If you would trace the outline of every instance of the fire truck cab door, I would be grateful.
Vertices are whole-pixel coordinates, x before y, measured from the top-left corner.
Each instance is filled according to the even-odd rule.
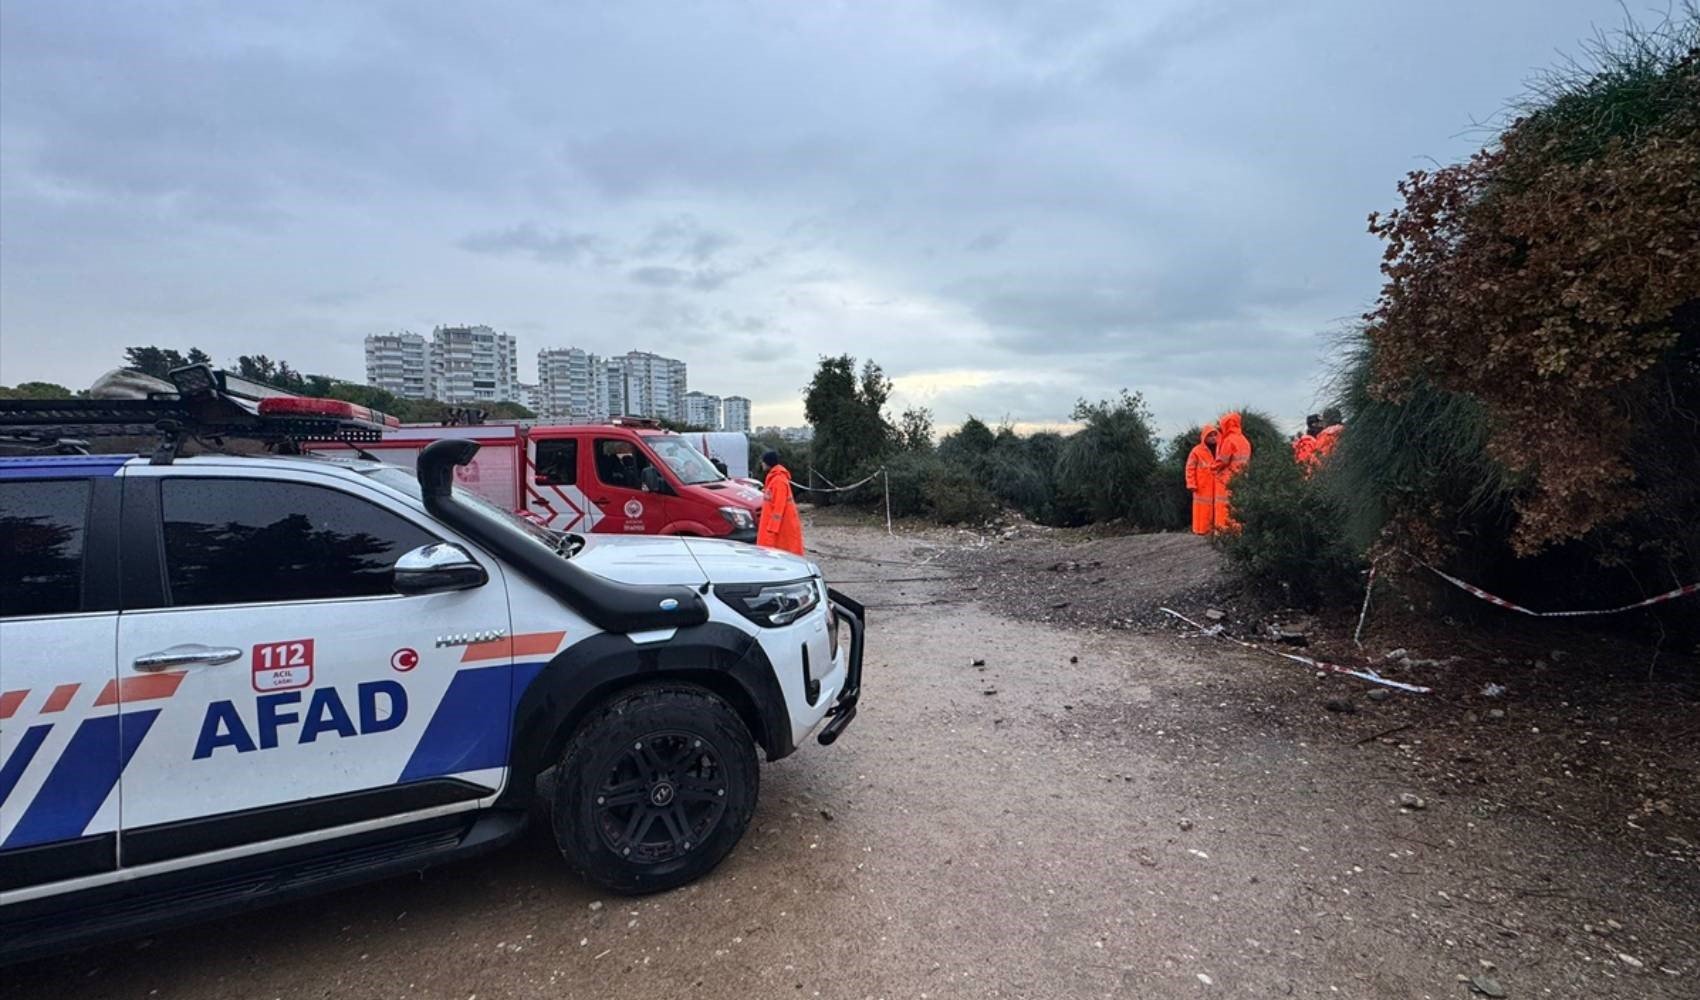
[[[580,434],[535,434],[528,439],[524,489],[525,512],[544,525],[555,530],[583,532],[595,531],[603,516],[602,511],[587,497],[583,487],[589,480],[586,474],[592,474],[586,441]]]
[[[626,439],[599,437],[592,439],[592,492],[590,498],[602,515],[594,530],[605,533],[642,534],[660,534],[667,524],[666,499],[670,491],[661,471],[645,449]]]

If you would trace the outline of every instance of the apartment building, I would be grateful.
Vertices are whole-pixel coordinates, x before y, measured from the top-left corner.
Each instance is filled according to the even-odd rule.
[[[740,396],[728,396],[723,399],[723,415],[721,427],[724,431],[748,433],[751,429],[751,402],[748,398]]]
[[[720,397],[698,391],[691,391],[684,394],[685,423],[691,426],[711,430],[720,430],[722,425],[722,401]]]
[[[548,418],[582,423],[606,420],[611,414],[608,364],[601,358],[577,348],[541,350],[538,355],[538,380],[542,407],[537,411]]]
[[[607,365],[609,405],[611,414],[660,418],[678,421],[686,420],[685,399],[687,392],[687,365],[682,361],[640,351],[634,351],[608,359]]]
[[[517,353],[513,335],[496,331],[487,325],[472,326],[439,326],[433,332],[430,348],[431,397],[444,402],[454,404],[514,400],[518,393]]]
[[[431,392],[428,340],[422,335],[407,331],[399,331],[385,334],[367,335],[364,341],[366,378],[367,384],[406,399],[427,399]]]

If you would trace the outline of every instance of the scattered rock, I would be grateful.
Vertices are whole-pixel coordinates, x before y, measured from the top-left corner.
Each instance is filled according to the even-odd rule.
[[[1204,985],[1209,986],[1213,985],[1213,979],[1208,975],[1204,973],[1198,973],[1197,976],[1198,981]]]
[[[1072,664],[1078,664],[1080,658],[1076,655],[1072,655],[1074,656],[1070,656],[1069,661]]]
[[[1426,809],[1426,800],[1419,796],[1413,793],[1402,793],[1399,798],[1399,804],[1401,808],[1411,810],[1421,810]]]
[[[982,658],[976,658],[971,661],[971,665],[975,667],[984,667],[986,664],[986,660]]]
[[[998,693],[998,689],[994,688],[987,688],[982,691],[983,695],[990,696],[996,695]]]
[[[593,912],[601,910],[603,906],[602,901],[593,901],[587,905],[589,910]]]
[[[1375,688],[1367,693],[1366,697],[1370,700],[1376,702],[1384,702],[1390,699],[1392,695],[1391,690],[1384,688]]]
[[[1476,975],[1469,978],[1469,982],[1473,991],[1491,998],[1505,998],[1509,995],[1502,985],[1493,977],[1485,975]]]
[[[1500,684],[1491,682],[1483,686],[1480,693],[1483,697],[1492,698],[1502,697],[1507,691],[1506,687]]]
[[[1223,621],[1226,617],[1226,613],[1216,608],[1210,608],[1205,611],[1204,617],[1211,621]]]
[[[1355,705],[1350,701],[1339,699],[1330,699],[1323,704],[1327,711],[1344,714],[1354,714],[1357,710]]]
[[[1479,718],[1475,712],[1471,711],[1467,711],[1463,717],[1463,721],[1467,724],[1474,724],[1478,722]]]
[[[823,808],[818,811],[819,813],[824,820],[830,822],[834,820],[834,815],[830,809]]]
[[[1181,818],[1178,823],[1179,827],[1182,831],[1191,831],[1194,827],[1194,822],[1187,818]]]
[[[1504,710],[1496,708],[1490,710],[1488,714],[1489,719],[1496,720],[1500,720],[1504,719],[1506,714]]]
[[[1619,962],[1632,969],[1640,970],[1644,968],[1644,963],[1637,958],[1626,953],[1618,953],[1616,956]]]

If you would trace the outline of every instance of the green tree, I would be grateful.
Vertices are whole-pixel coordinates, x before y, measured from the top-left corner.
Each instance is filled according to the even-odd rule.
[[[901,415],[898,426],[898,443],[903,450],[928,452],[934,448],[933,412],[927,407],[910,407]]]
[[[536,414],[532,410],[516,402],[504,400],[486,407],[487,416],[492,419],[521,420],[536,419]]]
[[[1084,426],[1066,440],[1055,467],[1059,486],[1079,497],[1093,522],[1125,518],[1141,526],[1155,526],[1162,523],[1162,509],[1153,492],[1153,477],[1158,467],[1157,447],[1151,428],[1151,416],[1141,395],[1124,390],[1118,398],[1096,402],[1079,401],[1071,416]]]
[[[954,432],[946,436],[940,443],[939,450],[942,458],[959,463],[972,463],[990,452],[996,442],[994,433],[984,422],[970,414],[963,424]]]
[[[880,367],[870,359],[863,364],[858,378],[855,358],[848,355],[823,357],[805,393],[805,416],[815,431],[810,453],[815,468],[834,481],[842,483],[854,473],[869,469],[893,449],[899,434],[882,413],[893,386]]]
[[[125,349],[123,367],[160,379],[165,379],[171,370],[184,366],[187,362],[183,354],[174,349],[167,349],[154,346],[137,346]]]
[[[66,387],[55,383],[36,381],[19,383],[16,387],[0,386],[0,398],[7,399],[64,399],[75,398],[77,394]]]

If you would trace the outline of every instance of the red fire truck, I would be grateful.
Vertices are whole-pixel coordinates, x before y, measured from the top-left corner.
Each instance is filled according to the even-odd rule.
[[[385,432],[382,442],[362,445],[362,450],[389,464],[414,469],[418,453],[429,443],[446,438],[472,439],[482,446],[472,461],[455,472],[461,486],[491,502],[517,511],[557,531],[687,535],[753,541],[763,495],[745,482],[727,478],[683,436],[663,430],[655,421],[621,418],[609,423],[577,425],[474,424],[465,426],[409,425]],[[347,446],[332,443],[312,446],[316,451],[346,450]]]

